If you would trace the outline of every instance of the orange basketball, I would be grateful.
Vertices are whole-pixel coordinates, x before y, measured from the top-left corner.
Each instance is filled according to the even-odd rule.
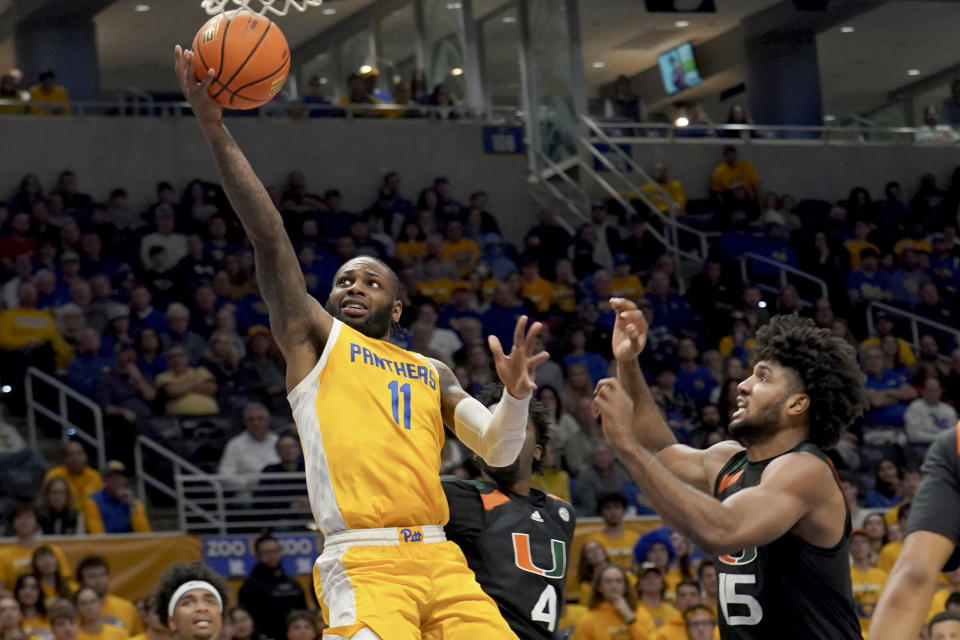
[[[195,77],[200,81],[204,78],[208,69],[215,69],[216,75],[209,89],[210,95],[222,106],[235,109],[253,109],[270,101],[283,87],[290,69],[290,53],[286,39],[277,25],[267,18],[244,10],[226,12],[212,18],[199,30],[193,41]]]

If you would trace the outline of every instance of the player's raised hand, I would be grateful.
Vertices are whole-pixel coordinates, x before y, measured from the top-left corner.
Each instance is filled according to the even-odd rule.
[[[528,319],[525,315],[519,318],[516,324],[512,348],[509,354],[505,354],[498,338],[494,335],[488,336],[488,343],[494,358],[497,374],[509,393],[516,398],[522,398],[533,392],[536,388],[533,373],[537,366],[549,359],[549,354],[545,351],[534,353],[536,338],[542,328],[542,323],[534,322],[529,331],[525,331]]]
[[[648,326],[642,311],[638,310],[637,305],[632,301],[622,298],[610,298],[610,304],[616,315],[612,338],[612,348],[615,359],[619,361],[635,360],[643,350],[646,343]]]
[[[222,109],[209,94],[208,89],[215,76],[215,72],[211,68],[201,82],[197,81],[194,74],[194,53],[190,50],[185,50],[179,45],[175,45],[175,71],[184,96],[190,104],[195,116],[201,125],[219,123],[222,118]]]
[[[601,418],[604,433],[608,441],[616,448],[622,448],[633,442],[632,425],[634,406],[634,402],[615,378],[605,378],[597,384],[593,406],[594,413]]]

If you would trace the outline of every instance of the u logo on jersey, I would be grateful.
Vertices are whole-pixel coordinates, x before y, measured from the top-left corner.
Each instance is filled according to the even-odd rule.
[[[531,556],[529,534],[523,533],[512,533],[512,539],[516,566],[525,571],[551,579],[563,577],[565,573],[566,557],[565,542],[561,540],[551,539],[551,547],[553,566],[550,570],[543,569],[535,565]]]
[[[745,565],[754,561],[757,557],[757,551],[755,547],[741,550],[737,555],[720,555],[718,559],[725,564],[736,566]]]

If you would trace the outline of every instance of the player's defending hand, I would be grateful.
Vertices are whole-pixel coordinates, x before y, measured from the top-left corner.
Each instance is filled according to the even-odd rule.
[[[603,430],[606,438],[614,448],[619,449],[625,448],[634,442],[631,426],[633,418],[634,402],[615,378],[605,378],[597,384],[593,406],[594,413],[601,418]]]
[[[201,125],[218,124],[222,121],[222,109],[208,93],[208,89],[215,76],[214,70],[209,69],[202,82],[197,82],[194,75],[194,64],[193,59],[194,53],[190,50],[185,50],[179,45],[175,46],[175,71],[184,96],[190,104],[195,116]]]
[[[612,348],[615,359],[624,362],[636,359],[645,347],[648,327],[645,317],[634,302],[623,298],[610,298],[610,304],[616,315],[612,338]]]
[[[509,355],[505,355],[498,337],[492,335],[488,337],[488,345],[494,357],[497,374],[509,393],[516,398],[523,398],[537,389],[532,372],[550,357],[546,350],[535,354],[533,351],[536,337],[542,329],[542,323],[534,322],[529,331],[525,331],[528,318],[524,315],[519,318],[516,324],[512,348]]]

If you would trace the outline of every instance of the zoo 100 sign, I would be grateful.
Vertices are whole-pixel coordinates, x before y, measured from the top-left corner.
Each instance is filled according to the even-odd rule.
[[[202,536],[203,555],[205,563],[220,574],[227,577],[246,577],[257,563],[254,547],[255,536],[235,535],[231,536]],[[288,575],[311,575],[314,563],[320,552],[321,536],[314,534],[276,534],[275,536],[280,543],[283,555],[283,568]]]

